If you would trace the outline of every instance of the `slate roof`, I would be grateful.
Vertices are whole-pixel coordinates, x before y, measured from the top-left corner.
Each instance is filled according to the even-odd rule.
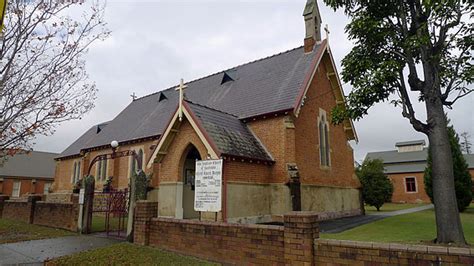
[[[189,82],[185,91],[186,99],[191,102],[230,114],[240,119],[286,110],[293,109],[303,85],[305,78],[309,73],[316,56],[325,46],[319,43],[311,53],[305,53],[303,47],[300,47],[272,56],[245,64]],[[81,149],[85,149],[107,145],[113,140],[121,142],[155,136],[159,136],[163,133],[177,106],[179,96],[175,86],[165,90],[139,98],[132,102],[99,133],[93,134],[93,127],[66,149],[58,158],[79,154]],[[226,72],[231,74],[234,80],[221,84]],[[159,101],[161,94],[167,96],[165,100]]]
[[[13,156],[8,156],[6,162],[0,168],[0,176],[5,177],[25,177],[42,178],[53,179],[55,170],[55,163],[54,158],[59,155],[56,153],[33,151],[23,154],[17,154]]]
[[[203,106],[188,102],[188,105],[206,132],[222,154],[270,161],[274,161],[267,152],[263,146],[246,125],[235,116]]]
[[[389,174],[398,173],[406,173],[423,172],[426,167],[426,162],[428,154],[428,149],[425,147],[423,151],[401,152],[397,152],[396,150],[377,152],[368,153],[366,158],[377,159],[383,160],[385,169],[385,173]],[[474,154],[464,154],[465,159],[468,164],[470,169],[474,169]]]
[[[107,126],[110,121],[99,124],[93,126],[88,130],[69,146],[60,154],[60,157],[65,157],[74,155],[79,154],[81,149],[87,147],[92,147],[91,144],[95,137],[97,137]],[[98,128],[101,128],[100,132],[98,132]]]

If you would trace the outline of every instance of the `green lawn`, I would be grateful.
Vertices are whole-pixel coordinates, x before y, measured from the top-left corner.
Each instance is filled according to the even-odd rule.
[[[0,244],[7,243],[39,239],[59,237],[64,236],[75,235],[75,233],[64,230],[58,229],[35,225],[29,224],[23,222],[15,221],[4,219],[0,219]]]
[[[93,216],[92,221],[92,229],[91,227],[92,232],[104,232],[105,230],[105,216]],[[110,222],[109,226],[111,231],[118,230],[119,226],[119,218],[117,217],[110,217]],[[127,224],[127,218],[123,219],[122,217],[122,220],[124,220],[124,230],[126,230]]]
[[[379,212],[388,212],[395,211],[412,208],[423,206],[428,204],[423,204],[405,203],[386,203],[381,207]],[[375,207],[367,205],[365,205],[366,214],[367,213],[377,213],[377,211]]]
[[[49,266],[60,265],[218,265],[201,260],[191,257],[182,256],[174,253],[164,251],[150,247],[144,246],[140,246],[128,243],[121,243],[102,248],[96,249],[91,251],[81,252],[76,254],[55,259],[44,264]]]
[[[354,228],[345,232],[334,234],[321,234],[321,238],[331,239],[365,241],[380,242],[424,243],[428,243],[436,237],[436,233],[434,209],[424,211],[391,217]],[[461,216],[464,231],[466,239],[470,244],[474,244],[474,204],[471,205]]]

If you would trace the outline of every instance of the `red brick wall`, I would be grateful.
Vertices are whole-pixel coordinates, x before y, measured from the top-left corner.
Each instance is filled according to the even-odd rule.
[[[418,265],[474,265],[474,254],[471,249],[467,248],[417,245],[409,245],[365,242],[330,240],[317,239],[315,243],[315,253],[314,260],[317,265]]]
[[[320,108],[326,112],[328,121],[331,119],[331,110],[336,104],[336,99],[327,76],[328,70],[324,64],[328,59],[326,56],[316,71],[313,81],[307,92],[305,102],[300,111],[299,116],[294,120],[295,128],[296,161],[300,171],[302,183],[326,186],[347,187],[351,187],[355,188],[360,186],[354,172],[354,166],[353,151],[347,141],[343,125],[335,125],[329,123],[329,135],[330,157],[331,167],[325,168],[320,166],[318,119],[320,112]]]
[[[224,169],[225,180],[232,182],[232,181],[237,182],[260,183],[272,183],[273,180],[272,171],[273,168],[269,165],[253,163],[242,162],[238,160],[231,160],[233,159],[224,161],[225,164]]]
[[[13,184],[16,180],[21,182],[20,191],[20,197],[24,196],[28,194],[43,194],[44,184],[48,182],[50,183],[54,182],[51,180],[47,180],[29,177],[5,177],[3,181],[0,181],[0,188],[1,186],[0,194],[12,196],[13,188]],[[34,178],[36,181],[33,185],[32,181]]]
[[[2,218],[13,220],[17,220],[28,223],[32,223],[34,215],[35,207],[37,201],[41,200],[41,196],[32,195],[25,200],[8,200],[4,202],[2,214]]]
[[[236,264],[276,264],[295,263],[311,265],[314,256],[313,249],[313,242],[319,235],[317,216],[313,213],[290,213],[284,217],[285,226],[252,225],[232,224],[163,218],[155,218],[157,202],[138,201],[136,207],[134,238],[135,243],[152,246],[180,253],[218,262]]]
[[[423,202],[428,203],[431,201],[425,191],[423,177],[425,173],[402,173],[400,174],[389,174],[388,176],[392,182],[394,187],[394,190],[392,198],[392,202],[401,203],[419,203]],[[406,192],[405,179],[407,177],[415,177],[416,182],[417,192]]]
[[[294,154],[294,142],[286,138],[291,135],[294,130],[286,128],[285,121],[289,116],[279,116],[248,122],[247,124],[253,132],[259,139],[263,143],[265,147],[273,157],[275,164],[271,168],[271,176],[268,178],[263,177],[258,183],[286,183],[289,179],[286,167],[286,163],[295,163]]]
[[[72,231],[77,231],[77,223],[79,212],[78,196],[76,194],[75,197],[74,202],[68,203],[37,202],[35,206],[35,211],[33,221],[34,224],[64,229]]]
[[[77,221],[79,213],[78,195],[73,195],[73,202],[69,203],[48,202],[38,201],[42,199],[42,196],[32,195],[34,196],[29,196],[27,200],[11,200],[3,201],[3,197],[0,198],[0,217],[5,219],[14,220],[57,228],[60,228],[72,231],[77,231]]]

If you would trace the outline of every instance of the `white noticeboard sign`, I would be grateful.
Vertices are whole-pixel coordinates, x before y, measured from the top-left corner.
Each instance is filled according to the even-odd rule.
[[[221,159],[219,160],[208,160],[196,161],[195,180],[195,194],[194,207],[195,211],[208,212],[217,212],[221,211],[222,201],[222,172],[223,160]]]
[[[84,204],[84,201],[85,189],[80,189],[79,196],[79,204]]]

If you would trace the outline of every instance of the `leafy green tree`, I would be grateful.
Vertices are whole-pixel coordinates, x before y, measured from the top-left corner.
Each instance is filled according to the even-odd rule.
[[[365,203],[371,206],[373,206],[379,211],[381,206],[386,202],[392,201],[391,200],[393,192],[393,185],[387,176],[385,175],[383,161],[376,159],[366,159],[360,166],[356,168],[356,173],[362,185],[362,196]]]
[[[469,206],[472,200],[472,180],[469,171],[468,165],[462,153],[460,144],[459,143],[459,137],[452,126],[448,126],[448,131],[451,147],[452,157],[453,155],[454,177],[455,188],[457,203],[458,211],[462,212]],[[433,199],[432,166],[432,159],[429,152],[428,159],[427,169],[426,167],[424,176],[425,190],[433,203]]]
[[[471,85],[474,79],[473,54],[474,34],[474,2],[465,0],[435,1],[407,0],[383,1],[341,0],[323,0],[334,9],[343,9],[351,20],[345,29],[349,37],[354,43],[352,50],[342,61],[343,69],[342,73],[343,81],[352,85],[353,89],[347,98],[347,102],[333,109],[332,118],[333,123],[340,123],[346,118],[361,119],[374,104],[395,98],[391,103],[401,107],[401,114],[410,122],[414,129],[427,135],[431,146],[433,189],[437,230],[437,243],[447,243],[466,244],[456,201],[454,185],[453,165],[445,115],[445,108],[453,108],[453,104],[473,91]],[[415,100],[424,103],[427,118],[425,122],[419,119],[412,104]]]

